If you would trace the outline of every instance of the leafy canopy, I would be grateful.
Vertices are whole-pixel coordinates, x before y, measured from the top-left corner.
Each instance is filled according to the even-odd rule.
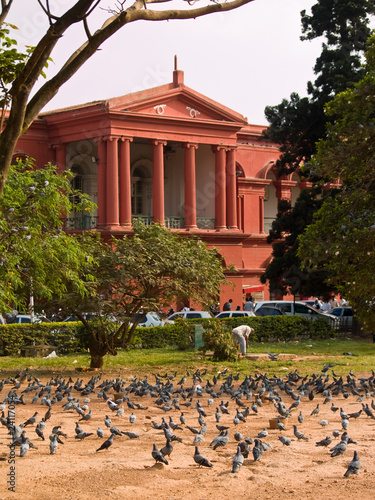
[[[313,165],[320,176],[332,181],[340,179],[341,188],[336,197],[325,201],[315,217],[314,222],[299,239],[300,244],[299,255],[310,269],[325,266],[330,275],[329,282],[345,295],[356,309],[358,314],[366,323],[368,330],[375,328],[374,308],[375,284],[374,268],[375,264],[375,84],[375,35],[369,41],[366,57],[365,76],[353,88],[341,93],[325,107],[328,116],[335,117],[335,121],[329,124],[326,139],[320,141]]]
[[[49,165],[37,171],[31,158],[17,160],[16,164],[11,166],[10,173],[6,187],[0,199],[0,307],[2,311],[8,311],[14,307],[21,310],[27,309],[31,288],[36,299],[42,301],[50,298],[54,295],[62,296],[66,289],[65,279],[74,281],[80,293],[84,294],[84,284],[79,280],[77,271],[85,261],[87,251],[76,236],[67,234],[62,229],[63,224],[61,217],[73,211],[88,213],[95,207],[84,194],[72,190],[70,182],[72,174],[68,172],[58,175],[55,166]]]

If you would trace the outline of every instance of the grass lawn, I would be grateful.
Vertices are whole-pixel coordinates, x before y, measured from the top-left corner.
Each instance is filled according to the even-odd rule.
[[[110,356],[105,357],[104,372],[112,373],[117,371],[140,374],[166,370],[170,373],[176,371],[182,374],[188,370],[194,372],[197,368],[206,369],[211,375],[227,367],[234,371],[242,373],[267,372],[269,376],[273,374],[281,375],[296,368],[301,375],[319,373],[326,363],[335,364],[334,372],[339,375],[346,375],[351,368],[355,374],[369,372],[375,368],[375,345],[367,340],[335,339],[317,341],[305,340],[297,342],[279,343],[264,343],[250,344],[248,353],[265,353],[265,352],[293,354],[298,357],[291,359],[282,359],[272,362],[267,360],[257,361],[250,361],[245,359],[234,362],[214,362],[196,350],[179,351],[176,347],[153,349],[134,349],[127,351],[120,351],[116,357]],[[15,370],[30,368],[44,372],[64,371],[70,372],[83,367],[88,367],[90,363],[90,358],[88,354],[73,354],[54,358],[38,358],[0,357],[0,371],[11,373]],[[351,352],[357,356],[342,355],[344,352]]]

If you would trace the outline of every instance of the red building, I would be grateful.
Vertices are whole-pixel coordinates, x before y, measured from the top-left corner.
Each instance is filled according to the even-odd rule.
[[[39,166],[54,161],[60,169],[69,169],[75,174],[74,186],[89,194],[98,207],[97,213],[90,217],[80,213],[70,214],[66,221],[66,230],[98,229],[104,234],[121,235],[131,231],[132,219],[137,218],[148,224],[157,221],[174,231],[197,235],[209,244],[218,248],[226,264],[233,264],[238,272],[229,276],[236,286],[233,292],[229,286],[222,291],[221,304],[232,297],[234,307],[243,304],[244,293],[260,294],[263,290],[259,277],[270,261],[271,247],[265,242],[269,228],[276,215],[278,200],[284,198],[295,200],[302,186],[296,173],[292,178],[276,179],[273,166],[279,155],[278,147],[265,141],[262,136],[263,127],[249,124],[243,116],[184,85],[184,72],[174,69],[172,83],[120,97],[88,103],[41,114],[18,143],[15,155],[27,154],[35,158]],[[264,290],[264,299],[268,297],[268,291]]]

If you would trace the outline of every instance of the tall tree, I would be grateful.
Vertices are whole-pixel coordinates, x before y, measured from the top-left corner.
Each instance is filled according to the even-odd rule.
[[[129,24],[140,20],[157,21],[176,19],[192,19],[212,13],[232,10],[254,0],[234,0],[230,2],[215,1],[199,8],[189,8],[196,1],[186,0],[188,6],[179,9],[177,0],[136,0],[126,9],[124,5],[126,1],[113,1],[113,7],[104,6],[108,12],[108,18],[101,28],[92,33],[90,29],[90,17],[94,10],[100,8],[101,0],[76,0],[62,15],[56,15],[50,0],[38,0],[41,11],[49,21],[49,27],[41,39],[24,60],[19,63],[14,80],[5,79],[0,87],[11,96],[9,113],[6,118],[6,124],[0,135],[0,196],[3,190],[17,140],[27,129],[43,108],[54,96],[62,85],[74,75],[98,49],[102,44],[121,28]],[[55,48],[66,34],[68,29],[77,23],[81,23],[87,36],[86,42],[71,53],[62,68],[51,78],[30,98],[36,82],[44,70]],[[0,11],[0,29],[15,4],[14,0],[1,0]],[[161,3],[171,4],[172,10],[159,8]],[[3,66],[4,52],[0,46],[0,65]],[[157,6],[157,10],[149,9],[153,4]],[[13,39],[8,37],[15,50]]]
[[[356,309],[358,316],[364,321],[368,331],[375,332],[375,279],[373,270],[375,265],[375,104],[375,35],[369,41],[364,78],[352,88],[341,93],[326,106],[327,115],[336,119],[328,125],[327,137],[319,142],[313,165],[319,175],[329,180],[340,179],[341,188],[336,197],[325,201],[315,217],[314,222],[299,239],[300,244],[299,255],[308,267],[315,269],[324,265],[329,273],[329,282],[345,295]]]
[[[76,236],[67,234],[63,230],[62,213],[67,214],[74,210],[89,213],[94,206],[85,195],[71,189],[70,181],[72,173],[57,174],[56,167],[49,165],[42,169],[35,170],[32,159],[18,160],[17,165],[12,165],[6,186],[0,201],[0,310],[6,312],[15,307],[21,310],[27,309],[31,295],[41,302],[55,295],[61,297],[65,292],[65,282],[67,278],[75,283],[78,293],[84,296],[86,285],[79,279],[78,271],[86,259],[87,251]]]
[[[118,348],[126,348],[132,341],[136,327],[142,316],[134,321],[136,314],[140,312],[144,313],[166,307],[178,299],[185,302],[191,300],[207,310],[217,298],[220,286],[226,282],[223,273],[222,262],[216,250],[210,249],[199,239],[180,236],[157,224],[146,226],[140,223],[134,223],[134,235],[126,236],[122,239],[113,239],[110,244],[99,239],[97,234],[92,236],[90,261],[92,274],[95,278],[95,284],[87,298],[82,298],[77,286],[69,287],[63,298],[56,298],[59,306],[73,314],[81,320],[89,333],[89,341],[92,367],[102,367],[105,353],[115,355]],[[95,321],[86,321],[86,312],[94,312],[100,314]],[[81,269],[87,275],[87,266]],[[116,322],[111,321],[115,316]]]
[[[322,194],[329,196],[329,192],[323,192],[320,187],[303,190],[293,208],[289,201],[283,200],[278,205],[278,214],[267,239],[267,243],[273,243],[272,260],[260,278],[262,283],[269,282],[270,292],[280,296],[288,294],[309,296],[314,295],[322,295],[330,289],[326,284],[327,273],[319,267],[312,269],[302,269],[301,262],[298,256],[298,237],[307,225],[313,222],[313,215],[323,202]]]
[[[317,140],[325,136],[326,117],[324,113],[324,105],[338,93],[351,86],[361,78],[363,74],[361,62],[366,46],[366,41],[371,34],[370,23],[370,16],[375,14],[375,5],[373,0],[361,0],[354,2],[350,0],[320,0],[311,7],[311,16],[304,9],[301,13],[302,27],[302,40],[312,40],[316,38],[324,37],[325,41],[322,45],[322,51],[315,64],[314,71],[317,76],[315,82],[308,82],[307,87],[309,97],[301,98],[297,93],[292,93],[289,102],[286,98],[279,105],[266,107],[265,114],[270,126],[265,132],[266,137],[280,144],[282,153],[277,164],[280,173],[290,173],[298,169],[303,161],[307,162],[316,151],[315,145]]]

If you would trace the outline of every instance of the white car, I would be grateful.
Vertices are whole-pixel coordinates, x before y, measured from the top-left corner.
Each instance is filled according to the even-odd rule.
[[[204,311],[182,311],[174,313],[165,320],[164,324],[174,324],[175,320],[179,319],[207,319],[212,318],[212,314],[210,312]]]
[[[156,312],[150,312],[145,315],[145,316],[137,325],[137,327],[147,327],[162,326],[163,322],[159,316]],[[140,313],[139,313],[135,316],[134,321],[136,320],[144,314]]]
[[[215,317],[216,318],[220,319],[232,317],[255,317],[256,315],[251,311],[225,311],[217,314]]]
[[[276,307],[281,309],[288,315],[295,315],[304,317],[310,319],[314,320],[320,318],[324,318],[329,319],[330,323],[333,328],[337,328],[339,324],[339,321],[337,317],[331,314],[327,313],[323,313],[311,307],[304,302],[282,301],[269,301],[257,302],[255,309],[255,313],[263,306],[271,306]]]

